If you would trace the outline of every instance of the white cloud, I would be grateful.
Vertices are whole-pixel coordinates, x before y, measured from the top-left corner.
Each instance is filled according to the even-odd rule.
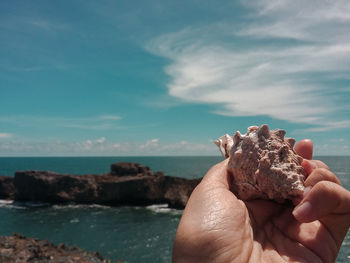
[[[315,145],[314,151],[314,155],[317,156],[325,155],[334,156],[349,156],[350,154],[350,144],[343,141],[339,141],[331,140],[328,142]]]
[[[259,21],[247,26],[239,32],[243,35],[248,35],[254,37],[260,37],[264,38],[268,37],[293,38],[299,40],[308,40],[322,42],[334,42],[338,43],[342,40],[348,41],[350,37],[349,34],[341,34],[348,28],[350,20],[350,2],[346,0],[326,1],[328,0],[311,0],[306,2],[301,0],[290,1],[286,0],[261,0],[253,1],[243,0],[242,3],[248,7],[255,10],[255,16],[264,20],[269,19],[267,22]]]
[[[106,140],[105,137],[102,137],[98,139],[95,141],[99,144],[103,144]]]
[[[306,1],[259,0],[257,1],[241,1],[252,11],[247,18],[250,22],[243,25],[238,30],[231,32],[233,26],[212,25],[200,28],[187,28],[181,31],[160,36],[149,43],[147,49],[154,54],[165,57],[172,61],[164,70],[172,78],[167,86],[170,95],[187,102],[217,105],[216,113],[231,116],[246,116],[267,115],[275,118],[293,122],[314,124],[313,131],[323,131],[333,129],[350,127],[350,122],[340,116],[338,102],[335,97],[329,96],[329,88],[322,82],[326,79],[349,79],[350,65],[350,1]],[[223,36],[232,35],[234,39],[229,43],[220,40]],[[245,44],[237,44],[235,39],[239,39]],[[341,87],[348,97],[350,92]],[[276,38],[286,40],[283,42],[276,41]]]
[[[146,143],[144,144],[140,144],[140,146],[138,146],[142,149],[145,149],[156,148],[160,145],[157,144],[159,143],[159,139],[155,139],[157,138],[146,141]]]
[[[0,133],[0,139],[5,139],[13,137],[13,134],[9,133]]]
[[[90,139],[82,141],[70,142],[55,141],[47,142],[34,142],[12,141],[8,141],[0,144],[0,156],[10,156],[14,155],[29,156],[102,156],[110,155],[127,156],[182,155],[219,155],[217,148],[212,142],[204,143],[190,143],[185,141],[171,142],[162,142],[158,139],[151,139],[144,142],[116,142],[108,141],[106,138],[102,137],[97,139]]]
[[[190,142],[182,140],[175,142],[163,142],[156,138],[140,142],[121,142],[109,141],[104,137],[100,138],[69,142],[55,141],[33,141],[29,142],[14,140],[7,140],[0,143],[0,156],[157,156],[196,155],[207,155],[220,156],[218,149],[210,139],[205,143]],[[349,142],[345,139],[332,137],[327,141],[315,145],[315,155],[350,155],[350,147]]]
[[[342,121],[331,121],[324,123],[324,125],[311,128],[304,129],[303,132],[318,132],[334,130],[344,129],[348,127],[350,127],[350,120],[344,120]]]

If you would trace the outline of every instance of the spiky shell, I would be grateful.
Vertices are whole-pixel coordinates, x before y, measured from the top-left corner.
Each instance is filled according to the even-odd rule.
[[[280,202],[286,199],[292,200],[297,197],[302,195],[304,191],[305,172],[301,165],[303,158],[296,154],[293,148],[295,141],[293,138],[285,138],[286,131],[280,129],[270,130],[267,124],[259,126],[252,126],[247,129],[247,133],[243,135],[238,131],[232,136],[227,134],[219,138],[215,143],[219,147],[221,152],[225,158],[229,158],[228,171],[233,174],[232,186],[232,190],[241,200],[264,199],[273,199]]]

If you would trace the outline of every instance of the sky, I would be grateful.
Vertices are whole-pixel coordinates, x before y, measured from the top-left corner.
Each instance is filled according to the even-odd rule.
[[[299,139],[308,138],[314,141],[316,155],[350,155],[350,2],[346,0],[327,1],[323,0],[255,0],[218,1],[196,0],[179,1],[159,0],[137,1],[116,0],[22,1],[0,1],[0,156],[134,156],[157,155],[220,155],[212,141],[227,133],[233,135],[237,129],[244,134],[248,126],[266,124],[272,129],[280,128],[287,130],[287,136]]]

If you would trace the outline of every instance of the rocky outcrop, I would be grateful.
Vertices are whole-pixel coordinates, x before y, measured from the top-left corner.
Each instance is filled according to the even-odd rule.
[[[148,167],[137,163],[123,162],[118,162],[120,163],[115,163],[111,165],[111,169],[110,173],[111,175],[120,176],[128,176],[133,175],[131,176],[138,175],[154,175],[155,173]]]
[[[15,195],[15,188],[13,182],[13,177],[5,176],[0,176],[0,199],[13,199]]]
[[[103,258],[98,252],[91,253],[83,250],[75,246],[68,246],[64,244],[55,245],[48,241],[31,238],[26,237],[20,234],[15,234],[12,236],[0,236],[0,262],[32,263],[60,263],[64,262],[79,263],[83,262],[96,263],[106,263],[111,261]],[[122,261],[118,261],[115,263],[122,263]]]
[[[145,166],[133,163],[120,163],[111,165],[111,172],[103,175],[78,175],[58,174],[53,172],[43,171],[26,171],[16,172],[13,180],[14,190],[12,194],[15,200],[22,201],[36,201],[52,203],[64,203],[71,202],[88,204],[90,203],[110,205],[145,205],[166,203],[173,208],[184,208],[192,191],[200,181],[200,179],[188,179],[170,176],[166,176],[161,172],[155,173]]]
[[[71,201],[75,201],[78,203],[84,202],[89,203],[94,201],[94,186],[96,186],[95,178],[91,175],[81,176],[57,174],[57,173],[45,171],[23,171],[15,173],[14,184],[17,191],[15,195],[15,200],[24,201],[40,201],[56,203]]]

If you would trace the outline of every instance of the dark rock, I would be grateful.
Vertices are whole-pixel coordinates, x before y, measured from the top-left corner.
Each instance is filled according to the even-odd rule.
[[[18,263],[33,262],[52,263],[67,262],[82,263],[80,262],[103,263],[112,262],[106,259],[105,259],[97,252],[90,253],[81,249],[72,249],[68,246],[63,244],[56,246],[50,242],[26,237],[20,234],[15,234],[12,236],[0,236],[0,262],[14,262]]]
[[[93,203],[96,198],[96,184],[95,180],[96,176],[90,175],[81,176],[57,174],[52,172],[42,171],[24,171],[20,172],[15,172],[14,185],[16,189],[15,200],[28,201],[41,201],[54,203],[58,203],[74,201],[78,203]]]
[[[147,176],[129,177],[121,177],[125,180],[100,180],[98,188],[98,199],[100,203],[115,205],[145,205],[167,203],[170,207],[183,209],[184,208],[192,191],[200,181],[200,179],[193,179],[191,180],[183,178],[166,176]]]
[[[150,168],[146,166],[136,163],[122,162],[118,162],[120,163],[115,163],[111,165],[111,175],[123,176],[127,176],[141,174],[149,174],[150,172]],[[154,172],[150,173],[153,174],[153,173]]]
[[[121,163],[115,165],[112,171],[117,171],[112,177],[110,174],[100,175],[67,175],[44,171],[24,171],[15,173],[14,184],[16,191],[15,196],[15,200],[22,201],[38,201],[52,203],[59,203],[70,202],[90,204],[91,203],[113,205],[146,205],[167,203],[169,207],[178,208],[184,208],[192,191],[200,181],[200,179],[188,179],[176,177],[166,176],[161,172],[154,173],[148,167],[137,164],[129,163]],[[121,176],[116,174],[121,172]]]
[[[66,249],[66,245],[64,243],[60,243],[57,245],[57,249],[62,250]]]
[[[13,177],[5,176],[0,176],[0,199],[13,199],[15,194],[15,189],[13,181],[14,178]]]
[[[164,178],[161,186],[160,187],[164,189],[164,197],[170,207],[181,209],[183,209],[187,203],[188,200],[192,192],[196,186],[200,183],[201,179],[202,178],[195,179],[191,179],[191,180],[183,178],[167,176],[164,176]]]
[[[159,171],[154,174],[157,176],[165,176],[165,174],[161,171]]]

